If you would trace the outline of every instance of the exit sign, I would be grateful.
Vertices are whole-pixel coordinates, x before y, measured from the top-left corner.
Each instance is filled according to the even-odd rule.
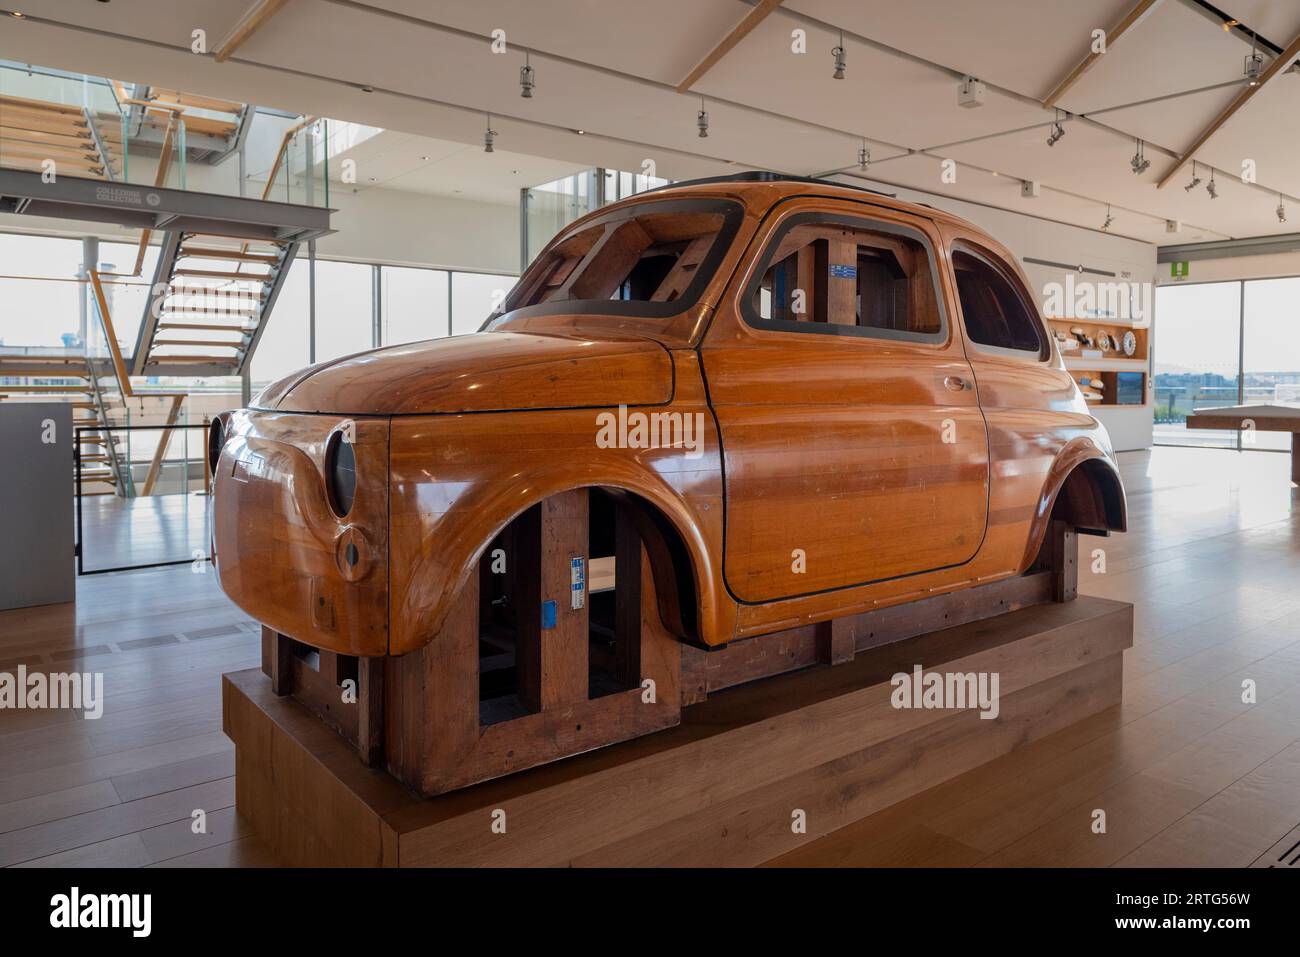
[[[1171,276],[1174,278],[1186,278],[1189,274],[1189,262],[1184,261],[1180,262],[1171,262]]]

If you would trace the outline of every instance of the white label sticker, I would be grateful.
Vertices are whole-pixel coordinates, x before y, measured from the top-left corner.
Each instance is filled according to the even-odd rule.
[[[585,607],[585,585],[586,581],[585,568],[585,557],[577,556],[570,559],[571,573],[571,609],[580,609]]]

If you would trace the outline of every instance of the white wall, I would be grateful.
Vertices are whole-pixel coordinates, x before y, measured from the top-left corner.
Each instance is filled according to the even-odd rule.
[[[500,273],[517,274],[520,270],[519,210],[517,206],[376,188],[352,192],[331,183],[330,205],[337,209],[331,224],[337,232],[317,242],[318,255],[322,257]]]

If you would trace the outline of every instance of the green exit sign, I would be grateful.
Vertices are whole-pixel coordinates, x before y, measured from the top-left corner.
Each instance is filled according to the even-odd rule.
[[[1180,262],[1171,262],[1171,276],[1174,278],[1186,278],[1189,274],[1189,262],[1184,261]]]

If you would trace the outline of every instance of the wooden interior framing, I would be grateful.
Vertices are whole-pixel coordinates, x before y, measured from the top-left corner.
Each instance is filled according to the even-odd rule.
[[[938,332],[939,324],[929,259],[918,245],[908,240],[853,227],[809,224],[794,227],[783,237],[770,259],[771,319],[787,321],[807,321],[921,333]],[[863,269],[872,260],[864,257],[863,249],[889,255],[906,276],[908,296],[903,324],[894,310],[892,325],[862,321],[876,313],[858,300],[864,282]],[[805,297],[803,312],[793,312],[793,290],[803,290]],[[835,266],[853,270],[852,275],[836,277],[830,274]],[[870,290],[880,292],[879,286],[871,283]]]
[[[806,668],[849,663],[857,654],[894,642],[1043,603],[1071,601],[1077,593],[1076,532],[1065,523],[1053,521],[1037,563],[1024,575],[874,611],[736,642],[712,651],[678,642],[663,626],[649,556],[627,500],[598,489],[578,489],[553,496],[524,512],[488,546],[441,633],[417,651],[400,657],[361,658],[320,651],[263,628],[263,666],[277,695],[291,695],[350,743],[367,764],[381,766],[419,793],[434,795],[677,725],[683,709],[729,687]],[[582,560],[587,582],[580,607],[572,607],[572,561]],[[355,703],[343,701],[343,682],[354,681]]]

